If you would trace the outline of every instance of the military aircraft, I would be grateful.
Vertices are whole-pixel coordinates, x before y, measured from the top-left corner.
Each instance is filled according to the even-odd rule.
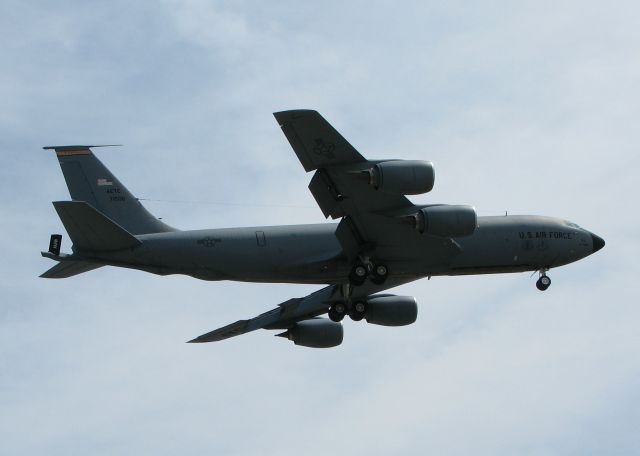
[[[315,110],[290,110],[273,114],[306,172],[314,172],[308,187],[326,218],[339,219],[339,223],[213,229],[180,231],[155,218],[95,156],[91,149],[99,146],[50,146],[43,149],[55,150],[72,200],[52,202],[73,244],[71,254],[60,253],[62,235],[51,235],[49,249],[41,255],[58,262],[40,277],[66,278],[107,265],[141,270],[160,275],[183,274],[207,281],[230,280],[251,282],[321,284],[327,286],[305,297],[291,299],[258,316],[224,326],[189,341],[194,343],[218,341],[259,329],[284,331],[278,334],[302,346],[324,348],[340,345],[343,339],[342,319],[347,315],[353,320],[388,326],[413,324],[417,317],[417,303],[415,297],[390,295],[382,291],[425,277],[534,271],[540,274],[535,286],[544,292],[551,284],[547,270],[574,262],[602,249],[605,240],[575,224],[561,219],[531,215],[478,216],[473,206],[436,204],[415,205],[405,196],[431,192],[436,176],[431,162],[412,160],[367,160]]]

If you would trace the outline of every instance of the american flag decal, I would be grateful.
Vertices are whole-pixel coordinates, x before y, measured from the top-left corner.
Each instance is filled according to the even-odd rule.
[[[113,185],[113,182],[108,180],[104,178],[100,178],[98,179],[97,180],[97,185],[100,186],[109,186]]]

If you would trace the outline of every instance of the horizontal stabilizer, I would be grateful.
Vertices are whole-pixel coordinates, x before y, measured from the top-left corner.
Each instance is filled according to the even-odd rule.
[[[60,201],[53,204],[70,237],[73,242],[74,246],[82,250],[99,251],[107,251],[131,248],[142,244],[139,240],[126,230],[87,203],[80,201]]]
[[[62,261],[39,276],[45,278],[67,278],[102,267],[103,265],[95,263],[82,261]]]

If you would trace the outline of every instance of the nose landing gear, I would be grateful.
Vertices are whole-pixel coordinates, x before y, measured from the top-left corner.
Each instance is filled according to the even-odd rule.
[[[546,269],[544,269],[540,271],[540,276],[538,280],[536,282],[536,286],[540,291],[544,291],[548,289],[551,284],[551,280],[546,274]]]

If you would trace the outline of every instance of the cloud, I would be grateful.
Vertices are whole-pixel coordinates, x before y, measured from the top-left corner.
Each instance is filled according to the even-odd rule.
[[[0,60],[6,65],[0,75],[0,140],[5,166],[0,167],[3,303],[0,307],[0,439],[4,452],[24,454],[167,454],[346,453],[533,454],[638,453],[637,310],[633,288],[639,244],[636,184],[639,100],[635,3],[608,6],[594,3],[469,5],[464,3],[326,2],[322,4],[239,2],[46,3],[8,1],[0,6]],[[202,282],[186,277],[162,277],[106,267],[69,280],[47,281],[36,277],[52,264],[39,256],[51,233],[64,231],[49,202],[68,197],[56,160],[40,146],[67,143],[124,142],[125,148],[99,151],[101,158],[136,195],[153,199],[199,201],[207,204],[147,203],[152,211],[180,228],[323,222],[307,187],[308,179],[270,114],[278,109],[317,108],[366,156],[374,158],[425,158],[436,163],[437,181],[433,193],[413,200],[476,204],[482,215],[521,212],[566,217],[605,237],[608,246],[592,258],[552,271],[553,287],[543,295],[526,274],[422,280],[392,291],[418,297],[421,312],[415,325],[395,329],[347,322],[344,345],[330,351],[302,349],[262,331],[217,344],[195,346],[182,343],[201,333],[315,290],[313,286]]]

